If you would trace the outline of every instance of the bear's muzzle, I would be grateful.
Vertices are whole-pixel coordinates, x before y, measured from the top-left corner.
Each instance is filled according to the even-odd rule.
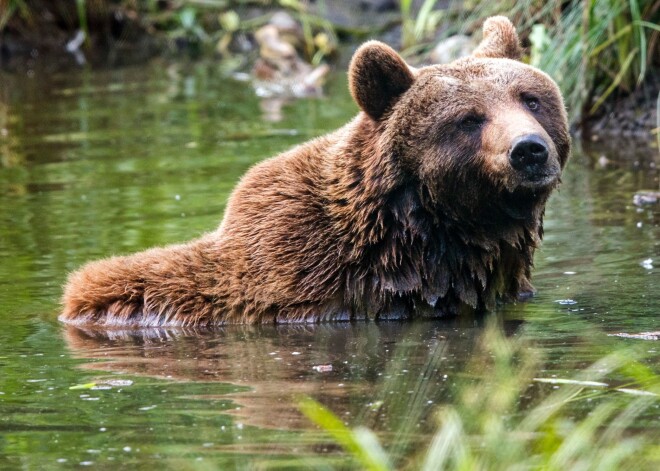
[[[550,148],[543,137],[537,134],[525,134],[514,139],[509,152],[508,156],[511,167],[518,172],[521,179],[521,186],[529,188],[540,188],[552,185],[556,183],[558,179],[560,171],[559,166],[555,164],[556,159],[552,158],[553,154]]]

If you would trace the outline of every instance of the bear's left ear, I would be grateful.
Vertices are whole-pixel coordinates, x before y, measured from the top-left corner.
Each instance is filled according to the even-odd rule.
[[[394,50],[385,44],[377,41],[369,41],[361,46],[354,55],[349,66],[349,88],[353,98],[363,111],[375,120],[379,120],[396,102],[403,93],[410,88],[415,79],[414,72]]]
[[[503,16],[495,16],[489,18],[484,22],[483,29],[483,39],[476,49],[472,54],[473,57],[484,58],[504,58],[520,60],[522,53],[517,33],[514,26],[509,19]]]

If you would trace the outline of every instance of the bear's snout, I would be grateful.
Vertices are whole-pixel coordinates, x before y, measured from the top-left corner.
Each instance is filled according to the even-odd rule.
[[[547,162],[549,153],[547,145],[543,138],[535,134],[529,134],[518,137],[514,141],[509,154],[509,159],[514,169],[525,172],[529,174],[536,174]]]

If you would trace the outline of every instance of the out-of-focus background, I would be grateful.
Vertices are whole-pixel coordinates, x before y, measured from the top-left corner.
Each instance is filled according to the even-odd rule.
[[[525,60],[551,74],[562,87],[573,123],[588,124],[598,132],[640,136],[655,128],[660,58],[660,7],[657,0],[521,1],[498,0],[493,2],[434,0],[4,0],[0,2],[0,67],[7,69],[18,67],[61,67],[78,63],[109,68],[138,63],[157,57],[198,59],[209,58],[222,62],[225,71],[250,73],[253,78],[272,82],[271,87],[289,87],[288,81],[303,82],[300,88],[313,88],[323,81],[325,67],[308,76],[316,67],[325,64],[344,66],[353,46],[368,38],[380,38],[402,52],[413,64],[442,63],[468,53],[479,39],[481,23],[490,15],[505,14],[516,24],[527,53]],[[293,90],[293,94],[303,94],[311,90]]]

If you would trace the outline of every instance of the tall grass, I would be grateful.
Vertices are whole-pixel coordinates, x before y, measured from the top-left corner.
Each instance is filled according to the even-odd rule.
[[[657,64],[660,51],[658,40],[660,13],[660,0],[588,0],[571,2],[558,20],[547,29],[547,40],[545,46],[537,49],[537,56],[532,58],[540,67],[558,80],[566,99],[571,117],[575,120],[596,113],[605,100],[616,91],[630,92],[643,81],[650,67]]]
[[[632,352],[621,352],[609,355],[584,370],[573,379],[535,378],[541,360],[538,353],[524,340],[506,338],[494,324],[486,328],[478,350],[467,370],[482,372],[479,380],[466,379],[456,387],[456,403],[437,409],[437,429],[424,449],[411,457],[404,457],[392,451],[397,448],[397,443],[382,444],[373,432],[364,428],[351,429],[322,405],[309,399],[303,400],[300,405],[302,412],[323,430],[353,458],[357,468],[371,470],[510,470],[514,469],[581,470],[656,469],[660,464],[660,449],[657,444],[635,433],[635,421],[660,401],[660,379],[646,367],[630,358]],[[527,404],[530,388],[535,388],[541,399],[532,404]],[[609,386],[612,377],[621,383],[617,386]]]
[[[495,2],[466,1],[453,3],[444,17],[452,22],[446,33],[472,31],[476,30],[486,17],[497,14],[503,14],[511,18],[525,42],[531,44],[529,61],[551,75],[558,83],[565,97],[571,122],[578,122],[594,114],[611,95],[618,92],[628,93],[634,90],[646,77],[650,69],[660,66],[660,0],[550,0],[502,0]]]

